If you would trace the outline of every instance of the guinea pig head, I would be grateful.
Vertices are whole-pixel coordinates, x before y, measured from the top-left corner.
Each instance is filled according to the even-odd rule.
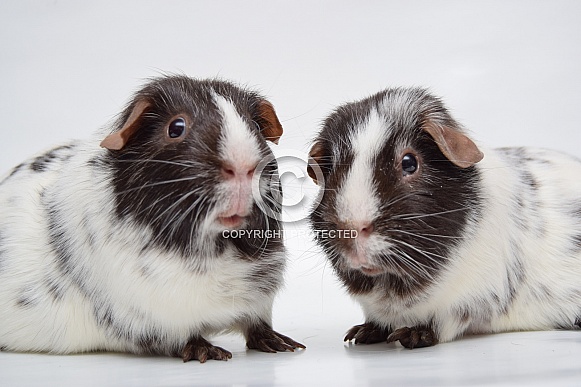
[[[102,141],[101,146],[110,150],[108,154],[113,170],[113,183],[118,217],[133,217],[137,223],[152,229],[158,243],[168,248],[188,252],[218,237],[221,231],[249,227],[268,227],[268,221],[256,205],[252,191],[252,184],[256,167],[264,158],[273,155],[266,140],[276,143],[282,134],[282,127],[271,104],[258,94],[238,87],[230,83],[216,80],[196,80],[183,76],[171,76],[153,80],[137,93],[121,116],[114,131]],[[265,168],[265,174],[277,174],[276,163],[272,163]]]
[[[327,118],[310,151],[309,174],[323,189],[321,202],[313,212],[310,219],[318,242],[326,253],[336,271],[352,292],[368,290],[377,281],[390,277],[390,282],[408,286],[415,286],[430,283],[441,268],[446,265],[449,252],[464,235],[464,230],[471,217],[476,217],[478,200],[478,172],[473,166],[483,158],[483,154],[452,117],[440,101],[421,88],[386,90],[363,100],[341,106]],[[319,168],[324,181],[318,181],[314,169]]]

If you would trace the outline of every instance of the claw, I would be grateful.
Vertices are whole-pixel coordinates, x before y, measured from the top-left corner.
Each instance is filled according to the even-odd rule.
[[[387,338],[387,343],[398,341],[405,347],[409,349],[426,347],[435,345],[438,341],[436,335],[432,329],[424,326],[419,326],[411,328],[407,327],[398,329],[389,335]]]
[[[272,353],[289,351],[293,352],[298,348],[303,349],[307,348],[302,344],[297,342],[292,339],[273,330],[267,324],[262,324],[259,326],[254,328],[248,335],[247,346],[250,349],[256,349],[265,352]]]
[[[371,344],[385,341],[389,333],[388,328],[382,328],[372,323],[366,323],[364,324],[356,325],[349,330],[345,336],[344,341],[351,341],[355,338],[355,344]]]
[[[232,358],[232,353],[220,347],[214,346],[204,339],[200,337],[197,337],[192,339],[187,343],[182,351],[181,356],[184,362],[187,362],[193,360],[197,360],[201,363],[205,363],[209,359],[225,361]]]

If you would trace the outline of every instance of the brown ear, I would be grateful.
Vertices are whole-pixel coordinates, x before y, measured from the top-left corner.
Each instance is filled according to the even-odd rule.
[[[273,105],[269,102],[263,99],[258,106],[259,117],[260,121],[259,123],[263,134],[266,139],[267,140],[277,144],[279,140],[283,133],[283,129],[281,124],[275,112]]]
[[[477,163],[482,160],[484,156],[473,141],[464,134],[452,128],[446,126],[442,126],[428,121],[422,126],[423,130],[430,134],[444,155],[454,164],[461,168],[467,168]]]
[[[139,127],[139,119],[144,112],[150,105],[149,101],[140,100],[135,105],[128,118],[120,130],[107,136],[100,144],[101,147],[111,150],[121,150],[135,133]]]
[[[319,142],[315,142],[311,148],[309,152],[309,156],[307,168],[307,172],[308,174],[316,184],[320,184],[317,178],[317,175],[322,176],[321,170],[319,164],[323,160],[324,156],[324,150],[323,145]]]

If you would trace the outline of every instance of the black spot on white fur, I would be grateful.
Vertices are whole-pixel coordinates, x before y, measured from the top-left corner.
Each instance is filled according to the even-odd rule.
[[[148,332],[143,334],[135,339],[136,344],[140,349],[141,352],[145,354],[155,354],[160,352],[160,348],[164,348],[168,353],[168,355],[175,356],[179,356],[179,347],[167,349],[167,343],[158,333],[154,332]]]
[[[506,286],[507,292],[504,298],[499,300],[501,313],[507,314],[514,300],[518,294],[518,290],[522,288],[522,284],[526,279],[526,273],[524,268],[522,248],[516,241],[511,239],[510,246],[510,262],[507,266],[506,277]]]
[[[70,284],[76,288],[87,300],[93,307],[93,312],[96,322],[110,333],[113,337],[122,338],[127,338],[126,328],[117,323],[111,306],[104,299],[97,290],[89,291],[86,287],[83,273],[79,271],[76,264],[75,249],[72,243],[62,216],[59,212],[56,206],[52,205],[46,195],[43,195],[43,204],[45,207],[48,223],[49,237],[49,243],[55,258],[55,266],[63,277],[63,282],[59,283],[51,278],[47,278],[45,282],[47,288],[47,292],[52,295],[55,300],[60,300],[68,288],[65,284]]]
[[[12,169],[12,170],[6,179],[5,179],[1,182],[0,183],[1,184],[5,181],[11,177],[15,175],[26,167],[26,163],[21,163]]]
[[[65,145],[53,149],[38,157],[30,163],[30,169],[35,172],[43,172],[49,167],[51,163],[57,160],[61,161],[65,161],[71,158],[73,154],[70,152],[66,152],[74,148],[73,145]]]
[[[31,284],[21,290],[16,300],[16,305],[21,308],[28,308],[33,307],[38,304],[38,289],[33,288]]]
[[[46,190],[41,192],[41,202],[44,208],[48,226],[49,246],[54,257],[54,266],[63,277],[59,279],[55,278],[49,276],[45,277],[45,283],[46,291],[57,301],[61,299],[72,285],[86,297],[90,299],[91,293],[85,289],[84,280],[84,274],[77,269],[75,253],[75,249],[71,241],[71,236],[67,234],[66,222],[65,218],[47,196]]]
[[[517,172],[518,179],[521,184],[516,186],[517,190],[513,195],[512,200],[514,207],[511,211],[513,215],[512,220],[519,229],[526,232],[534,232],[537,237],[541,237],[545,234],[547,221],[542,217],[541,213],[538,209],[541,204],[541,200],[538,194],[541,184],[532,171],[541,159],[537,159],[533,155],[529,155],[529,151],[525,148],[500,148],[498,150],[504,157],[508,165]],[[547,160],[541,165],[548,165],[551,163]]]
[[[51,296],[53,301],[61,301],[69,288],[68,284],[68,280],[61,278],[59,279],[52,276],[47,276],[44,281],[44,285],[49,296]]]
[[[49,239],[49,243],[55,256],[56,265],[65,276],[69,276],[73,274],[75,269],[74,260],[75,260],[74,249],[65,231],[64,219],[60,218],[58,210],[53,206],[49,204],[45,204],[46,208],[46,214],[48,223]]]
[[[272,293],[278,290],[281,284],[273,279],[283,273],[284,268],[279,262],[273,261],[275,262],[265,262],[255,266],[245,280],[253,284],[254,287],[265,293]]]

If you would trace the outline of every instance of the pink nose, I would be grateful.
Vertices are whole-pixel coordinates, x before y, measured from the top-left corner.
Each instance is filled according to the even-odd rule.
[[[346,230],[353,230],[357,232],[357,237],[362,238],[369,238],[374,231],[374,226],[372,222],[368,221],[351,221],[351,222],[339,224],[339,228]]]
[[[358,237],[362,237],[367,238],[372,234],[374,230],[374,225],[370,222],[355,222],[354,224],[354,228],[357,232],[358,233]]]
[[[358,235],[366,238],[370,236],[373,232],[374,231],[374,227],[372,223],[368,222],[356,226],[356,230],[358,231]]]
[[[248,167],[246,166],[233,166],[228,164],[224,164],[221,168],[221,172],[224,177],[229,180],[234,179],[251,179],[257,166]]]

